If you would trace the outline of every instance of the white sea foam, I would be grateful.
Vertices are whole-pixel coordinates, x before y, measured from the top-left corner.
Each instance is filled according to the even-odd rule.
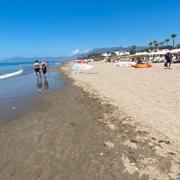
[[[11,73],[0,75],[0,80],[3,79],[9,78],[15,76],[16,76],[23,73],[23,69],[20,70],[12,73]]]

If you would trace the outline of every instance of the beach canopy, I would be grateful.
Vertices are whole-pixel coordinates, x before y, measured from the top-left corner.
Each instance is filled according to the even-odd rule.
[[[132,57],[145,56],[149,56],[158,55],[156,56],[160,55],[164,55],[169,52],[173,54],[179,54],[180,52],[180,48],[178,49],[174,49],[170,51],[171,50],[160,50],[156,52],[149,52],[151,53],[147,52],[140,52],[133,55],[132,56]]]
[[[176,54],[180,53],[180,49],[174,49],[170,51],[170,53],[175,54]]]
[[[133,55],[134,56],[149,56],[150,53],[148,52],[140,52]]]
[[[152,52],[149,54],[150,56],[153,55],[164,55],[168,52],[170,51],[165,50],[161,50],[163,51]]]

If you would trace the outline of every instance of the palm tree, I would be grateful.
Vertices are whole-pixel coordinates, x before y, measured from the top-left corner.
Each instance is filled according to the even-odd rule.
[[[153,42],[149,42],[148,46],[149,44],[150,48],[153,44]]]
[[[152,49],[153,43],[154,42],[149,42],[149,44],[148,44],[150,48],[151,49]]]
[[[170,41],[169,37],[168,39],[165,40],[166,46],[168,46],[168,44]]]
[[[152,46],[153,44],[153,42],[149,42],[149,44],[147,45]]]
[[[161,46],[165,45],[164,44],[164,41],[162,41],[158,44]]]
[[[173,33],[172,32],[171,37],[173,40],[173,48],[175,45],[175,39],[177,36],[177,35]]]
[[[158,43],[155,39],[153,42],[155,49],[156,50],[159,44]]]
[[[136,50],[136,48],[137,48],[135,44],[134,46],[133,44],[132,49]]]
[[[134,45],[131,47],[130,54],[135,54],[136,53],[136,49],[137,49],[136,45]]]

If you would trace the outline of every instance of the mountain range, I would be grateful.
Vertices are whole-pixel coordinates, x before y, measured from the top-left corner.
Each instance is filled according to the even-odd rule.
[[[132,48],[132,46],[128,46],[130,47],[113,47],[107,48],[109,47],[105,48],[97,48],[93,49],[87,53],[101,53],[110,52],[111,53],[117,51],[130,51]],[[136,47],[136,51],[140,51],[148,47],[144,46],[138,46],[140,47]]]
[[[77,54],[72,57],[77,57],[86,56],[90,54],[95,54],[93,53],[98,54],[100,54],[108,52],[111,53],[117,51],[130,51],[132,48],[132,46],[127,46],[129,47],[111,47],[99,48],[95,48],[86,53]],[[137,48],[136,46],[136,51],[138,52],[143,50],[149,47],[145,46],[138,46]]]
[[[20,62],[18,61],[23,62],[35,62],[33,61],[37,59],[39,60],[46,59],[46,61],[52,62],[57,61],[61,61],[73,58],[76,58],[86,56],[90,54],[96,53],[97,54],[105,53],[107,52],[111,53],[117,51],[130,51],[132,48],[132,46],[128,46],[130,47],[111,47],[99,48],[95,48],[86,53],[77,54],[73,56],[68,56],[64,57],[66,56],[50,57],[17,57],[9,58],[1,60],[0,61],[1,62]],[[136,51],[142,51],[142,50],[147,48],[147,46],[138,46],[140,47],[136,47]]]

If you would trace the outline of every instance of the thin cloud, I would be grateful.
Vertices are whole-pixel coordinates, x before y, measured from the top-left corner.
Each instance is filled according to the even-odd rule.
[[[91,49],[88,49],[83,52],[86,53],[87,53],[91,51]]]
[[[76,49],[71,52],[75,55],[81,52],[80,51],[79,49]]]

